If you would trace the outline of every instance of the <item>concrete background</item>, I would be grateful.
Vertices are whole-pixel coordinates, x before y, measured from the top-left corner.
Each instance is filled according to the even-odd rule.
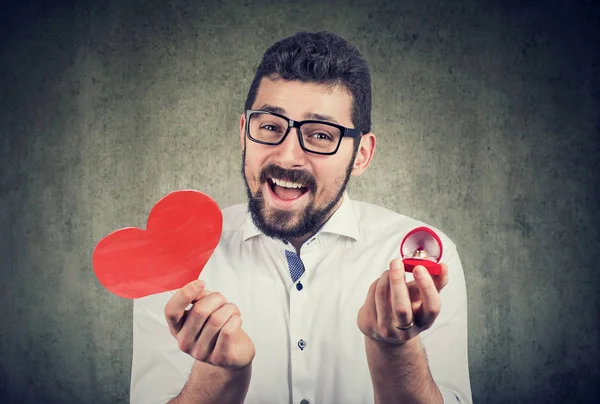
[[[239,170],[238,120],[255,69],[264,51],[275,41],[301,30],[332,30],[356,44],[371,65],[373,78],[373,129],[380,141],[373,165],[364,176],[350,184],[351,197],[389,207],[442,228],[457,243],[465,268],[469,299],[469,356],[475,402],[593,403],[599,401],[599,257],[598,172],[600,91],[598,5],[591,1],[490,1],[346,2],[124,1],[90,2],[2,1],[0,13],[0,401],[4,403],[127,403],[131,354],[131,302],[111,295],[97,283],[91,265],[91,250],[104,235],[123,226],[143,226],[153,204],[172,189],[195,188],[213,196],[222,207],[246,201]]]

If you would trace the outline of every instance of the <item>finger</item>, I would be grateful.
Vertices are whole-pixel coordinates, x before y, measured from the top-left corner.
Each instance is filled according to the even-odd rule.
[[[236,314],[234,313],[221,328],[215,349],[221,350],[224,346],[230,344],[237,332],[241,330],[242,320],[240,314]]]
[[[405,278],[405,272],[404,265],[400,259],[393,259],[390,264],[390,285],[391,301],[393,321],[395,326],[405,326],[411,324],[413,321],[413,316],[410,297]]]
[[[215,362],[225,362],[227,358],[232,358],[232,352],[234,349],[235,342],[239,340],[242,322],[241,316],[237,314],[233,314],[221,328],[216,341],[212,356]]]
[[[375,316],[377,315],[375,302],[375,298],[376,288],[379,281],[379,278],[373,282],[370,286],[367,295],[364,306],[368,311],[370,315]]]
[[[418,265],[413,271],[414,278],[422,300],[421,307],[419,314],[419,326],[424,329],[429,328],[433,323],[440,311],[441,305],[441,301],[437,287],[428,271],[422,266]]]
[[[242,320],[240,314],[233,314],[222,327],[218,337],[216,347],[215,345],[215,350],[223,351],[232,343],[235,338],[236,334],[241,330]]]
[[[200,292],[200,293],[191,303],[192,306],[194,304],[203,298],[211,294],[212,292],[206,289]],[[188,309],[187,311],[189,311]],[[189,305],[188,306],[189,308]]]
[[[185,286],[175,293],[175,294],[167,303],[164,310],[164,313],[171,332],[174,336],[179,332],[182,326],[187,306],[199,298],[205,287],[205,282],[199,279],[185,285]]]
[[[179,344],[179,348],[184,352],[191,354],[194,348],[199,335],[205,323],[213,312],[217,310],[225,304],[226,300],[223,295],[217,292],[214,292],[203,298],[194,304],[189,310],[185,318],[185,321],[179,332],[176,336]]]
[[[415,281],[412,281],[407,284],[408,292],[409,290],[409,296],[411,303],[411,308],[413,313],[415,313],[420,310],[421,304],[421,297],[420,292],[417,285]]]
[[[242,316],[237,306],[231,303],[226,303],[216,310],[209,316],[200,332],[193,351],[192,356],[199,360],[208,360],[211,356],[215,346],[219,333],[224,325],[232,315]]]
[[[195,303],[199,301],[203,298],[211,294],[212,292],[206,289],[204,289],[191,303],[185,311],[182,317],[179,322],[180,326],[176,333],[174,330],[171,330],[172,335],[176,337],[177,337],[177,333],[179,333],[189,314],[191,308]]]
[[[440,291],[446,286],[449,280],[448,272],[448,268],[446,264],[441,264],[441,271],[439,275],[432,276],[437,290]]]
[[[393,320],[392,313],[392,309],[390,289],[390,270],[385,270],[375,285],[375,304],[377,319],[377,323],[380,329],[380,332],[389,328]]]
[[[367,297],[365,301],[365,304],[361,307],[360,311],[362,316],[366,316],[366,318],[370,318],[377,319],[377,309],[375,306],[375,289],[377,286],[377,282],[380,282],[378,277],[369,287],[369,291],[367,293]]]

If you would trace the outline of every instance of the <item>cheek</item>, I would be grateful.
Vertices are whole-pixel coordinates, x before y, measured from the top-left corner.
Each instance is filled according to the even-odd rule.
[[[258,175],[263,164],[264,156],[257,151],[250,148],[246,148],[245,165],[245,169],[247,174],[252,175]]]
[[[349,156],[339,156],[335,155],[335,157],[323,162],[313,165],[318,187],[317,196],[322,195],[327,195],[328,198],[332,194],[336,194],[342,186],[346,178],[346,173],[350,158]]]
[[[326,193],[335,191],[340,185],[340,179],[343,175],[342,171],[339,165],[333,164],[323,164],[318,167],[315,167],[314,174],[316,178],[317,182],[318,189],[318,193]]]
[[[248,142],[246,150],[246,162],[249,167],[260,167],[264,166],[269,159],[271,155],[272,151],[268,146],[260,145],[253,142]]]

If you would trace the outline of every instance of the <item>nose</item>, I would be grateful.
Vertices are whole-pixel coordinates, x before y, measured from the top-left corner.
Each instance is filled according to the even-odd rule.
[[[302,148],[298,135],[299,135],[299,128],[291,128],[284,141],[280,145],[276,146],[277,149],[275,159],[282,167],[295,167],[304,166],[306,159],[306,154]]]

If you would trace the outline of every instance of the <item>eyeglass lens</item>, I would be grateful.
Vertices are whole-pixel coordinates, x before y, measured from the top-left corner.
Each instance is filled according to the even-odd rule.
[[[300,129],[302,136],[304,147],[309,150],[322,153],[328,153],[332,152],[337,148],[341,138],[341,130],[325,123],[303,123]],[[261,113],[252,113],[249,118],[249,133],[251,137],[261,142],[269,144],[277,144],[285,134],[288,128],[288,121],[282,118],[273,115]]]

